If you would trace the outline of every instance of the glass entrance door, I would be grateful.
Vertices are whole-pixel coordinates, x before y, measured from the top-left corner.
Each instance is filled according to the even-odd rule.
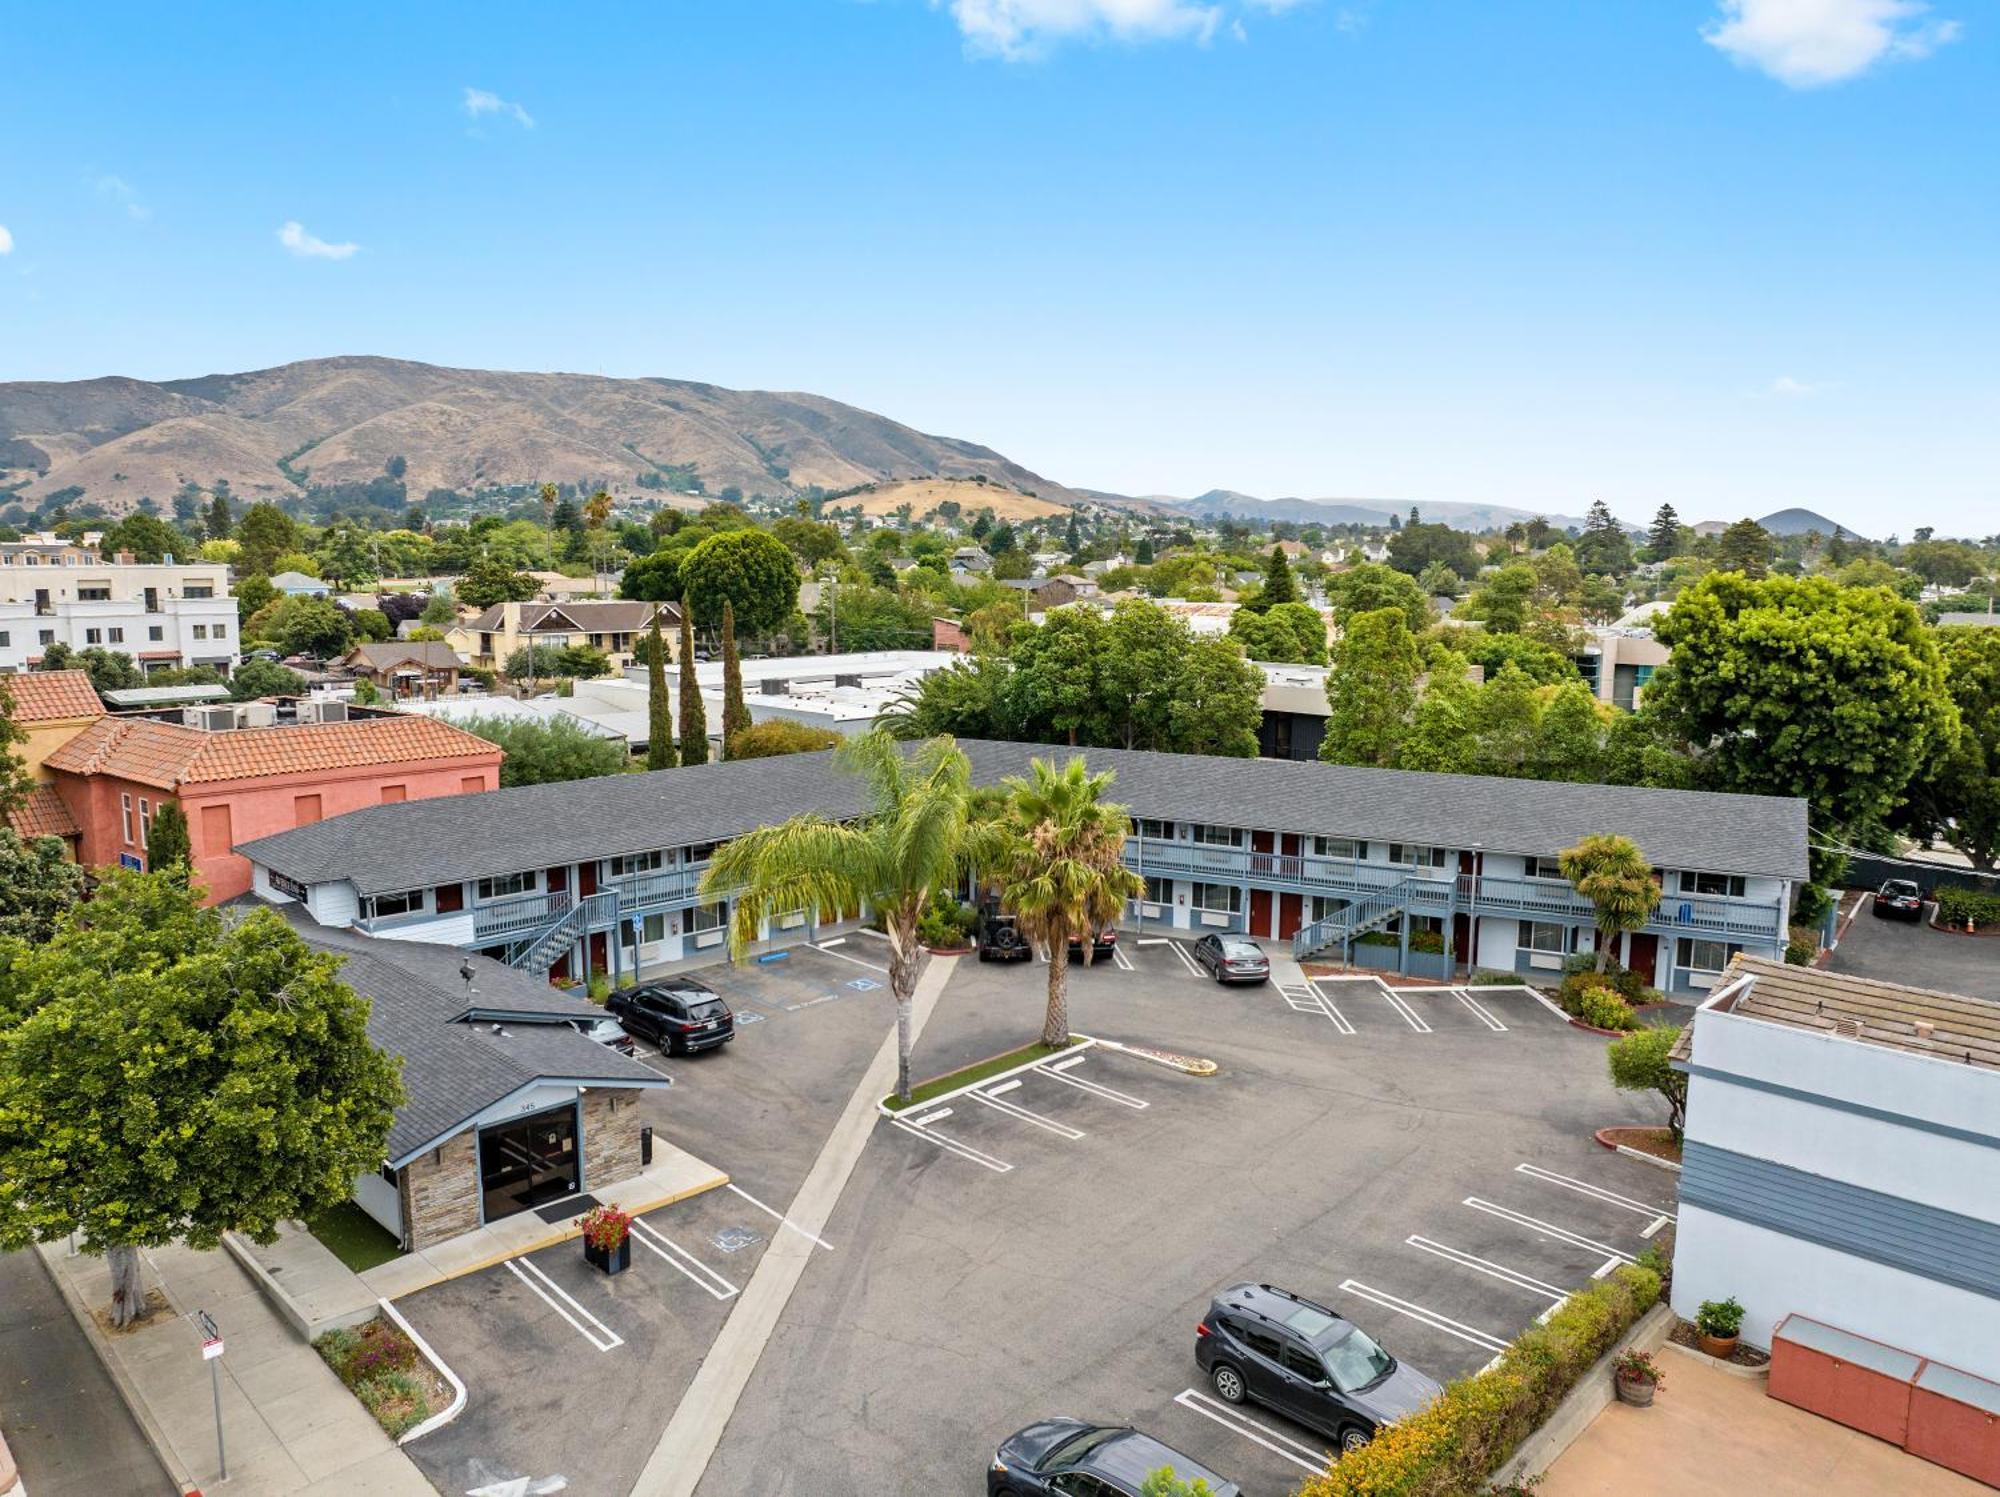
[[[574,1194],[578,1187],[575,1107],[568,1105],[481,1130],[479,1137],[479,1159],[484,1217],[488,1222]]]

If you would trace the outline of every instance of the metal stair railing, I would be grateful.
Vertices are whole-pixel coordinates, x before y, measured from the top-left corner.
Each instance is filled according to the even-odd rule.
[[[508,965],[538,976],[545,975],[575,940],[599,925],[617,926],[618,901],[616,893],[601,892],[577,901],[558,919],[534,934],[533,939],[518,947],[508,956]]]
[[[1301,959],[1337,943],[1343,945],[1385,923],[1405,909],[1421,884],[1427,886],[1422,892],[1430,892],[1428,886],[1439,881],[1407,878],[1388,888],[1378,890],[1336,912],[1301,929],[1293,938],[1293,954],[1296,959]]]

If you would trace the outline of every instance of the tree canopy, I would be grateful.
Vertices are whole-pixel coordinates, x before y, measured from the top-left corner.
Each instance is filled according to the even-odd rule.
[[[620,773],[628,767],[630,757],[623,740],[592,735],[571,718],[558,716],[545,719],[480,716],[459,719],[455,725],[502,748],[505,754],[500,771],[500,787],[576,780]]]
[[[752,637],[776,632],[795,609],[801,580],[796,561],[785,545],[767,532],[751,529],[722,532],[701,542],[682,562],[683,601],[693,610],[695,622],[703,628],[718,628],[724,602],[732,604],[737,627]]]

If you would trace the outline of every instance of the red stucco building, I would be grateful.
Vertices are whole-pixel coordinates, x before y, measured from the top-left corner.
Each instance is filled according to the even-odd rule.
[[[165,801],[178,799],[188,824],[195,871],[211,904],[244,893],[250,888],[250,865],[233,851],[234,845],[363,807],[496,789],[502,753],[495,745],[439,720],[402,715],[346,721],[211,731],[143,718],[102,717],[46,757],[43,766],[78,830],[78,859],[82,864],[143,867],[150,818]]]

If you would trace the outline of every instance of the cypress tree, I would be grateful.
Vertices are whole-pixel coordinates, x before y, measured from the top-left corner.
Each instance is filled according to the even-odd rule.
[[[726,598],[723,603],[721,623],[724,693],[723,722],[723,755],[725,759],[731,757],[731,747],[737,735],[752,724],[745,702],[739,656],[734,629],[733,606]]]
[[[1274,544],[1266,561],[1265,576],[1260,601],[1265,609],[1283,603],[1299,602],[1298,590],[1290,568],[1288,559],[1281,545]]]
[[[672,706],[667,690],[665,666],[666,650],[656,608],[651,625],[650,637],[647,768],[653,770],[674,767],[678,761],[673,729]]]
[[[178,866],[180,882],[185,883],[191,868],[191,843],[188,826],[183,812],[175,799],[161,802],[151,819],[146,842],[147,869],[153,872],[166,872]]]
[[[680,696],[679,705],[679,733],[682,764],[688,766],[705,764],[709,756],[705,710],[695,672],[694,641],[690,608],[684,600],[680,606],[679,651]]]

